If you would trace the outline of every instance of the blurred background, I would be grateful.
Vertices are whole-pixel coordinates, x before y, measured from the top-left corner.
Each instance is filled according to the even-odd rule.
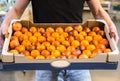
[[[33,70],[28,70],[30,71],[25,71],[25,75],[23,71],[0,71],[0,81],[35,81],[35,71]],[[118,31],[120,31],[120,15],[119,17],[120,13],[120,0],[100,0],[103,7],[108,13],[115,24],[117,28]],[[115,70],[90,70],[92,78],[92,81],[120,81],[120,64],[119,62],[118,68]],[[4,19],[4,17],[8,11],[12,8],[15,2],[15,0],[0,0],[0,25]],[[32,15],[32,11],[31,4],[29,4],[21,18],[21,19],[33,21]],[[83,19],[83,21],[86,21],[88,19],[93,19],[93,17],[88,6],[87,5],[86,3],[84,6]],[[120,49],[120,41],[118,44],[118,48]],[[118,32],[119,34],[120,37],[120,32]]]

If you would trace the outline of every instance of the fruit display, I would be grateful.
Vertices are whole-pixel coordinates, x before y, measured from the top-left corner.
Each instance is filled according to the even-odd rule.
[[[79,24],[70,26],[72,25],[70,25],[65,27],[60,26],[52,27],[45,27],[47,28],[41,27],[37,27],[33,26],[29,27],[25,27],[19,22],[15,22],[17,23],[13,23],[12,26],[13,31],[12,35],[10,39],[9,48],[8,52],[15,54],[22,54],[26,57],[30,59],[74,59],[89,58],[93,58],[97,55],[101,53],[103,53],[107,54],[107,53],[112,51],[109,45],[109,42],[106,37],[104,30],[100,29],[101,28],[97,26],[91,27],[93,28],[87,27],[81,27],[83,26]]]

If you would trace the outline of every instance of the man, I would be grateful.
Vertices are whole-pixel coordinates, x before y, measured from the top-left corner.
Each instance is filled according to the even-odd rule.
[[[117,44],[119,38],[117,32],[116,28],[114,24],[107,13],[105,11],[100,4],[100,2],[99,0],[31,0],[33,9],[33,18],[35,23],[81,23],[82,21],[82,14],[84,3],[86,1],[91,10],[93,14],[96,19],[104,19],[107,23],[111,32],[113,32],[115,36],[114,37],[114,38]],[[9,26],[10,21],[13,19],[19,19],[30,1],[28,0],[16,0],[16,2],[13,8],[7,14],[4,21],[3,22],[1,26],[0,33],[0,48],[2,48],[3,42],[3,34],[4,36],[7,31]],[[88,70],[61,70],[58,75],[60,77],[56,78],[59,80],[57,81],[63,81],[64,75],[65,73],[66,79],[68,81],[91,81],[90,75]],[[52,80],[53,74],[52,76],[52,71],[44,70],[38,71],[36,71],[36,80],[39,81],[54,81]]]

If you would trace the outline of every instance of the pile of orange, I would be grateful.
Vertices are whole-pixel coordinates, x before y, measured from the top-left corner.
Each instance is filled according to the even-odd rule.
[[[11,37],[9,46],[10,48],[9,52],[10,52],[14,54],[22,54],[26,57],[30,58],[31,59],[58,59],[56,58],[65,59],[69,59],[86,58],[92,58],[96,56],[96,55],[100,53],[104,53],[111,52],[111,51],[108,40],[106,39],[105,32],[98,27],[97,26],[92,28],[86,27],[82,27],[81,25],[67,26],[63,28],[64,27],[57,27],[57,26],[53,28],[54,27],[38,28],[34,27],[26,28],[28,27],[23,27],[21,23],[19,22],[17,22],[13,24],[13,33]]]

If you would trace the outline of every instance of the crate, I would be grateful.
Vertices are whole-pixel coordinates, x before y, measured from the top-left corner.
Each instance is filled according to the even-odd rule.
[[[2,52],[2,60],[3,64],[4,62],[11,63],[16,63],[14,64],[22,63],[20,64],[24,63],[28,64],[33,63],[33,64],[35,63],[44,64],[42,65],[46,64],[50,64],[51,66],[60,68],[67,67],[73,64],[77,63],[77,64],[81,63],[85,64],[83,63],[105,63],[118,62],[119,58],[119,51],[115,42],[114,39],[109,36],[109,29],[105,21],[103,20],[89,20],[83,23],[34,23],[34,24],[29,21],[25,20],[12,20],[12,21],[8,30],[8,32],[5,38],[4,44]],[[9,48],[9,44],[11,36],[13,31],[12,30],[12,24],[16,22],[21,22],[23,26],[28,27],[34,26],[37,27],[46,27],[50,26],[55,27],[61,26],[62,27],[71,26],[75,25],[80,24],[84,27],[92,27],[97,26],[102,28],[105,32],[105,34],[107,38],[109,41],[110,48],[112,49],[112,52],[106,53],[108,54],[103,53],[99,54],[95,57],[94,58],[82,59],[57,59],[51,60],[47,59],[43,60],[33,59],[32,60],[27,58],[23,55],[19,54],[13,54],[8,52]],[[43,69],[42,67],[41,69]],[[45,66],[44,67],[45,69]]]

